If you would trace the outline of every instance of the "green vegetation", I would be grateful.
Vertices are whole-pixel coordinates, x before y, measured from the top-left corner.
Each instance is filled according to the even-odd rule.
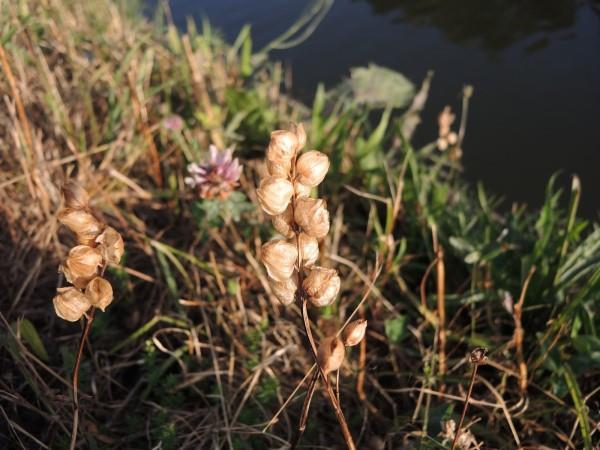
[[[468,353],[477,346],[489,348],[488,364],[480,366],[465,424],[484,448],[516,448],[543,444],[553,448],[591,449],[598,437],[600,250],[600,227],[576,216],[581,189],[576,178],[566,194],[550,179],[542,208],[535,213],[515,204],[508,212],[481,185],[472,190],[461,177],[460,155],[464,126],[458,131],[458,142],[443,153],[433,144],[414,149],[410,140],[427,96],[431,75],[418,87],[400,75],[375,66],[355,70],[348,81],[329,91],[320,86],[310,107],[285,95],[283,66],[253,51],[250,30],[245,27],[234,44],[226,44],[206,22],[199,31],[191,22],[183,35],[159,15],[155,24],[143,20],[136,9],[106,0],[79,2],[72,0],[0,0],[0,90],[4,107],[0,109],[0,407],[0,448],[67,448],[72,415],[69,382],[81,327],[55,318],[51,300],[57,285],[57,268],[73,239],[56,221],[62,182],[74,176],[90,191],[97,211],[124,236],[127,251],[120,267],[111,267],[107,275],[115,288],[115,302],[106,313],[97,313],[80,375],[80,448],[280,448],[292,437],[304,399],[299,393],[267,431],[262,431],[310,367],[298,307],[284,308],[267,295],[257,251],[274,231],[257,206],[255,191],[270,131],[301,120],[307,126],[309,146],[327,153],[333,163],[320,195],[328,200],[333,229],[322,245],[322,264],[338,267],[342,275],[341,299],[324,312],[310,312],[319,329],[337,329],[376,279],[363,311],[369,322],[365,359],[354,348],[341,373],[341,402],[359,448],[450,448],[441,433],[443,420],[459,418],[470,372]],[[239,189],[225,200],[201,200],[184,184],[187,163],[204,160],[209,146],[233,147],[244,168]],[[303,445],[332,447],[342,444],[335,418],[324,396],[316,394]],[[425,275],[442,248],[445,271],[445,370],[440,371],[438,266]],[[466,87],[459,110],[465,113],[472,90]],[[522,288],[533,266],[535,270],[527,289]],[[519,321],[523,339],[513,339]]]

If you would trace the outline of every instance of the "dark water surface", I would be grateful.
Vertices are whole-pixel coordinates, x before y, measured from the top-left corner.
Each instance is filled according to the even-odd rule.
[[[459,112],[461,87],[467,83],[474,87],[464,148],[464,164],[468,180],[482,180],[488,189],[510,201],[526,202],[535,207],[540,206],[548,177],[561,169],[560,184],[568,191],[570,174],[579,174],[583,185],[582,210],[589,218],[598,217],[600,186],[600,1],[549,0],[335,0],[333,6],[313,34],[296,48],[271,52],[271,57],[290,64],[293,72],[293,93],[310,105],[317,85],[321,80],[330,88],[347,76],[351,67],[376,63],[402,72],[418,85],[429,69],[436,71],[423,123],[416,136],[417,143],[437,137],[436,115],[447,103]],[[175,24],[185,29],[186,17],[193,17],[198,24],[204,16],[231,42],[245,23],[251,24],[255,48],[259,49],[286,30],[311,2],[303,0],[170,0]]]

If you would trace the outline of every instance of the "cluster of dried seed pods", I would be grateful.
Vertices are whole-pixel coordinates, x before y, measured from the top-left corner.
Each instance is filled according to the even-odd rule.
[[[267,271],[272,292],[282,304],[289,305],[297,301],[302,304],[305,326],[311,345],[315,349],[305,313],[307,301],[318,308],[333,304],[339,292],[341,281],[336,270],[315,265],[319,255],[319,241],[329,233],[330,222],[326,202],[322,199],[311,197],[311,193],[324,179],[330,167],[329,158],[322,152],[312,150],[299,154],[307,142],[304,128],[301,124],[288,130],[273,131],[266,155],[267,175],[261,181],[257,191],[257,196],[263,210],[270,216],[273,226],[284,237],[271,240],[262,246],[261,259]],[[315,357],[324,381],[328,385],[327,374],[339,370],[345,358],[345,347],[356,345],[364,338],[367,324],[366,320],[357,320],[347,325],[340,336],[330,336],[322,339],[316,351]],[[330,398],[340,421],[349,447],[353,448],[352,440],[337,400],[331,393]]]
[[[58,288],[53,301],[56,314],[63,319],[74,322],[80,319],[92,306],[104,310],[109,306],[113,299],[113,290],[111,285],[102,275],[108,263],[119,263],[124,251],[124,245],[121,235],[113,228],[106,225],[96,218],[90,209],[88,193],[80,186],[74,182],[67,182],[63,188],[65,207],[58,214],[59,221],[70,229],[76,236],[78,244],[70,250],[66,261],[58,268],[72,286]]]

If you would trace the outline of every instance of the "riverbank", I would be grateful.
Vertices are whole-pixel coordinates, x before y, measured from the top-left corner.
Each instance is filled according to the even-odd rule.
[[[5,106],[0,113],[0,223],[2,334],[0,353],[2,406],[7,425],[1,429],[3,447],[68,447],[72,409],[68,386],[81,327],[55,318],[51,300],[58,284],[57,269],[74,240],[55,220],[61,204],[60,185],[74,177],[90,191],[93,208],[124,237],[126,252],[121,264],[108,269],[116,300],[108,311],[96,315],[80,376],[80,448],[273,448],[283,446],[294,434],[304,397],[296,395],[276,422],[263,431],[313,363],[305,348],[298,308],[284,308],[265,289],[265,272],[259,261],[260,245],[274,235],[270,223],[258,206],[255,187],[266,169],[263,160],[270,131],[301,121],[307,126],[308,146],[327,153],[332,167],[318,195],[326,199],[332,220],[331,231],[321,245],[321,265],[337,268],[343,281],[337,306],[310,312],[320,330],[337,329],[374,283],[362,311],[369,323],[366,347],[351,351],[341,371],[340,399],[358,448],[441,448],[449,445],[442,423],[458,422],[471,368],[466,356],[477,346],[489,349],[488,363],[480,368],[466,422],[470,433],[487,448],[513,448],[543,444],[551,447],[590,448],[598,418],[593,396],[600,349],[595,302],[600,292],[600,230],[577,216],[581,190],[576,177],[569,192],[560,193],[549,182],[545,204],[539,212],[516,206],[504,214],[483,187],[469,189],[461,174],[461,147],[471,91],[465,88],[460,111],[446,111],[428,145],[414,149],[411,140],[435,78],[413,81],[375,66],[355,71],[348,83],[334,90],[319,89],[313,105],[304,105],[287,95],[283,66],[255,52],[248,28],[230,46],[208,26],[182,34],[168,22],[148,23],[137,12],[104,0],[91,4],[58,0],[41,2],[1,0],[1,89]],[[205,161],[210,145],[232,149],[244,168],[238,185],[228,197],[200,194],[185,182],[188,164]],[[302,443],[308,446],[340,446],[336,420],[323,396],[317,395]],[[559,196],[568,199],[569,208],[560,208]]]

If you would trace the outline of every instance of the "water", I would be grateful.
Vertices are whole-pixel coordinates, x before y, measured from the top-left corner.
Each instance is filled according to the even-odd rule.
[[[571,174],[579,174],[583,185],[582,210],[587,217],[598,217],[600,186],[600,1],[550,0],[541,1],[525,0],[335,0],[333,6],[315,32],[302,44],[291,49],[271,52],[271,57],[286,62],[293,70],[293,94],[310,104],[319,81],[331,87],[348,75],[350,68],[372,62],[398,70],[418,84],[430,68],[436,71],[423,123],[415,138],[419,143],[436,137],[436,116],[446,103],[459,111],[461,87],[467,83],[474,86],[464,151],[465,175],[471,181],[482,180],[490,191],[512,201],[525,202],[536,208],[542,203],[546,181],[555,171],[561,171],[560,186],[569,190]],[[231,42],[244,24],[251,23],[255,48],[261,48],[289,27],[311,2],[296,0],[171,0],[170,4],[175,23],[183,29],[188,15],[198,22],[205,16]]]

